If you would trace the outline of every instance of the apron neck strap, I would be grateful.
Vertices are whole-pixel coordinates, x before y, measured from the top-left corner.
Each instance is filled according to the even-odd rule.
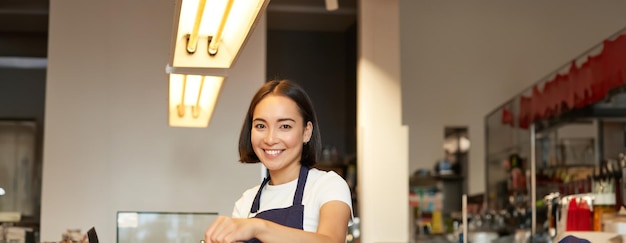
[[[304,187],[305,187],[308,175],[309,168],[306,166],[301,166],[299,174],[297,187],[294,196],[293,201],[293,205],[301,205],[304,191]],[[270,179],[270,174],[263,180],[255,197],[250,211],[251,213],[255,213],[259,210],[260,204],[260,200],[262,189],[269,183]]]
[[[306,166],[301,166],[298,180],[298,184],[295,192],[293,201],[293,205],[302,205],[302,201],[304,190],[306,183],[308,175],[309,168]]]

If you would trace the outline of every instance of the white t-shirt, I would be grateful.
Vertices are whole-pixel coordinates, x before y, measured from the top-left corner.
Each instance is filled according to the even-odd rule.
[[[303,195],[302,203],[304,206],[304,215],[303,230],[311,232],[316,232],[319,221],[319,215],[320,209],[324,203],[331,201],[340,201],[345,203],[349,206],[352,216],[352,203],[350,190],[345,180],[340,176],[334,172],[327,172],[312,168],[309,171]],[[258,213],[271,209],[291,207],[293,204],[293,199],[296,189],[298,179],[279,185],[272,185],[266,184],[262,191]],[[232,217],[237,218],[249,218],[253,217],[257,214],[250,213],[252,204],[260,185],[258,185],[245,191],[240,199],[236,202],[233,210]]]

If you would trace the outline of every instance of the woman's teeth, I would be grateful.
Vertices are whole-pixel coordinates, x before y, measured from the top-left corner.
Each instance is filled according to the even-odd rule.
[[[280,153],[281,150],[265,150],[266,153],[271,155],[275,155],[279,153]]]

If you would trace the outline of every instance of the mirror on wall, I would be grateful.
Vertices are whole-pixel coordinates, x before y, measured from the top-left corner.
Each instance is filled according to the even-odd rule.
[[[454,175],[464,177],[465,175],[464,171],[468,161],[468,154],[471,144],[468,133],[468,127],[445,127],[444,130],[443,155],[442,159],[438,161],[434,169],[436,174],[441,175]]]

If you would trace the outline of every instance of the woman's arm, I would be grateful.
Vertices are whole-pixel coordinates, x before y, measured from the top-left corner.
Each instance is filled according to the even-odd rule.
[[[284,226],[265,220],[255,218],[245,219],[238,219],[227,217],[220,217],[208,228],[205,234],[205,239],[210,243],[234,242],[247,240],[252,238],[256,238],[263,242],[275,242],[279,243],[284,242],[304,242],[334,242],[341,243],[345,242],[348,223],[351,216],[351,212],[350,208],[346,203],[339,201],[329,201],[322,206],[320,210],[320,217],[317,232],[309,232]]]

